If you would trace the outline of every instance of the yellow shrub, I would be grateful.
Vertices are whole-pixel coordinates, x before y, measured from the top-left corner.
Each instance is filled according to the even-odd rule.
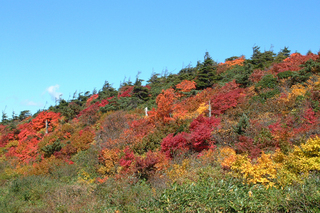
[[[320,140],[320,137],[310,138],[305,144],[301,144],[300,148],[299,146],[294,146],[294,151],[287,156],[283,156],[283,160],[282,160],[284,164],[290,172],[297,174],[302,174],[300,173],[308,174],[309,171],[317,170],[320,171]]]
[[[275,185],[275,181],[277,177],[277,169],[279,165],[272,161],[271,154],[266,154],[262,151],[261,157],[257,159],[257,163],[253,164],[246,155],[237,155],[236,159],[231,167],[231,169],[235,172],[235,176],[243,178],[247,183],[252,184],[257,184],[257,183],[265,185],[267,188]]]
[[[8,179],[19,176],[19,175],[16,169],[15,168],[7,167],[7,169],[6,167],[1,175],[2,176],[4,176],[8,178]]]
[[[91,184],[95,182],[96,180],[96,178],[92,178],[89,173],[88,173],[82,169],[78,174],[78,182],[86,184]]]
[[[285,155],[279,150],[277,150],[274,156],[274,161],[283,165],[278,171],[279,175],[278,181],[280,185],[284,185],[291,184],[294,182],[301,182],[308,176],[310,171],[314,171],[315,170],[320,171],[320,140],[319,136],[314,138],[310,138],[305,144],[301,144],[301,147],[295,146],[294,151],[288,154],[289,155]]]
[[[17,147],[19,143],[19,141],[15,140],[13,141],[11,141],[7,144],[6,144],[5,148],[8,149],[11,147]]]
[[[115,166],[116,164],[119,160],[119,151],[117,150],[112,150],[106,149],[102,151],[101,157],[103,161],[104,165],[99,168],[98,171],[101,174],[105,174],[112,175],[116,173],[117,171],[116,167]]]
[[[237,156],[235,150],[229,147],[223,147],[220,151],[218,155],[218,161],[223,168],[229,169],[233,164],[236,160]]]
[[[200,115],[206,112],[207,110],[208,112],[208,106],[209,108],[208,104],[204,103],[201,103],[199,107],[196,111],[197,115]]]
[[[17,170],[16,168],[17,173],[21,174],[25,176],[40,175],[48,174],[51,171],[63,164],[63,161],[59,159],[52,155],[51,157],[42,159],[40,162],[35,162],[31,165],[32,164],[24,164],[17,166]]]
[[[292,111],[295,107],[296,98],[299,96],[305,96],[305,95],[309,89],[309,83],[306,87],[300,84],[298,85],[293,85],[291,88],[291,92],[286,92],[281,95],[277,100],[278,100],[276,104],[277,104],[277,108],[281,111],[282,111],[282,114],[286,114]]]
[[[172,182],[176,182],[180,179],[187,175],[188,171],[187,171],[190,166],[190,160],[188,159],[184,159],[181,165],[180,164],[176,164],[172,165],[172,169],[170,169],[167,173],[167,174],[169,178]]]

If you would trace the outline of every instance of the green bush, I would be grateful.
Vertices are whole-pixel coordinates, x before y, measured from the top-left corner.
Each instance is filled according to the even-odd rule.
[[[277,88],[272,90],[268,90],[265,92],[261,93],[256,96],[252,97],[251,101],[260,101],[258,102],[264,103],[268,100],[267,99],[271,98],[278,94],[280,94],[280,90]]]
[[[45,157],[47,158],[51,156],[54,152],[59,151],[62,149],[62,146],[59,139],[58,139],[50,145],[48,145],[42,148],[41,151],[43,151],[45,153],[44,156]]]
[[[271,89],[275,88],[277,84],[277,79],[271,74],[267,74],[269,75],[265,75],[258,83],[257,82],[255,86],[256,90],[259,90],[267,88],[271,88]]]
[[[283,79],[288,78],[293,76],[295,74],[291,71],[283,71],[285,72],[281,72],[277,74],[277,75],[279,79]]]

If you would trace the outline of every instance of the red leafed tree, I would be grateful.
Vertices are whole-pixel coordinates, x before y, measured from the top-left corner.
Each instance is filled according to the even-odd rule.
[[[179,154],[187,151],[190,149],[189,138],[189,134],[184,132],[180,133],[178,133],[178,134],[174,136],[174,134],[170,134],[162,140],[161,147],[161,151],[166,154],[167,157],[170,158]]]
[[[211,100],[212,112],[212,114],[217,115],[223,114],[226,110],[237,106],[238,103],[241,102],[242,98],[245,96],[243,88],[239,88],[237,84],[236,85],[235,80],[231,82],[222,87],[220,91],[216,95],[215,94]]]
[[[37,117],[32,120],[32,125],[35,130],[38,131],[46,127],[46,120],[48,123],[48,130],[49,132],[53,130],[53,127],[56,127],[59,123],[59,119],[61,119],[61,117],[60,113],[58,113],[47,111],[41,111],[37,116]]]
[[[243,135],[239,136],[239,140],[235,145],[237,152],[241,153],[245,153],[248,154],[251,159],[257,158],[260,155],[261,151],[261,144],[255,144],[253,139],[250,138],[246,136],[241,136]]]
[[[205,149],[212,148],[214,148],[214,141],[212,138],[211,132],[213,131],[213,128],[217,127],[220,123],[220,119],[213,117],[208,118],[201,115],[191,122],[190,127],[191,134],[190,137],[192,147],[194,151],[200,152]]]
[[[180,90],[180,92],[189,92],[194,89],[196,88],[196,83],[193,81],[185,80],[180,83],[176,85],[176,88]]]
[[[32,123],[24,123],[26,124],[22,124],[17,127],[18,130],[20,130],[20,133],[18,135],[18,139],[19,141],[23,141],[27,140],[29,136],[35,135],[37,134],[36,130],[38,129],[35,129]]]
[[[158,108],[154,112],[150,112],[150,118],[154,119],[155,120],[159,120],[163,122],[167,122],[171,120],[173,120],[172,115],[174,108],[174,103],[176,99],[176,95],[174,91],[174,89],[170,88],[166,90],[162,90],[162,93],[157,96],[156,101]]]
[[[319,55],[311,53],[308,54],[304,56],[298,53],[292,53],[289,58],[284,59],[283,62],[276,64],[273,65],[272,72],[275,74],[286,71],[298,71],[302,69],[303,68],[299,66],[303,64],[307,61],[311,59],[315,61],[316,60],[319,58]]]
[[[229,69],[230,69],[237,65],[239,66],[243,66],[244,60],[245,62],[245,57],[243,56],[240,57],[230,61],[226,61],[225,63],[219,63],[217,69],[217,73],[222,73]]]
[[[131,97],[134,87],[135,86],[125,86],[121,88],[118,95],[118,98],[123,97]]]
[[[255,83],[259,82],[266,73],[267,72],[259,69],[255,69],[257,70],[254,70],[252,74],[250,75],[249,80]]]
[[[151,151],[148,151],[146,155],[146,157],[136,157],[135,160],[134,171],[135,175],[142,179],[147,179],[154,174],[157,168],[156,169],[156,165],[159,161],[157,154]]]
[[[84,123],[90,124],[90,125],[94,123],[98,120],[99,116],[97,113],[98,113],[100,107],[103,107],[110,103],[108,101],[114,97],[110,97],[106,99],[105,99],[100,102],[97,102],[91,105],[83,110],[78,114],[78,118]]]
[[[170,134],[164,138],[161,144],[161,151],[166,154],[167,157],[171,158],[177,154],[184,153],[190,150],[193,151],[200,152],[205,149],[214,148],[214,141],[211,133],[215,127],[219,126],[220,119],[212,117],[210,118],[206,118],[201,115],[193,121],[190,125],[190,129],[191,133],[181,132],[174,136],[174,134]]]
[[[91,103],[93,100],[97,99],[99,95],[97,94],[92,95],[90,98],[89,97],[86,103],[87,108]]]
[[[135,158],[133,151],[131,151],[129,147],[126,147],[124,150],[124,155],[119,161],[120,166],[122,167],[122,171],[124,172],[128,172],[131,166],[134,162]]]
[[[22,162],[28,162],[35,159],[38,153],[38,146],[40,135],[41,134],[37,133],[35,128],[34,127],[32,122],[28,123],[26,123],[18,125],[17,128],[20,131],[17,137],[17,138],[19,142],[17,146],[15,147],[11,147],[6,154],[7,157],[18,157],[18,159]]]
[[[31,138],[28,138],[30,139],[24,141],[20,141],[18,147],[16,147],[15,153],[14,155],[18,157],[20,160],[20,161],[28,163],[28,162],[33,161],[35,160],[38,154],[38,146],[39,140],[35,137]]]

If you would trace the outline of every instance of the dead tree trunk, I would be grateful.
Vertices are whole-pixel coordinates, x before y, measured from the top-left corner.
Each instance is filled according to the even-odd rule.
[[[148,108],[146,106],[145,111],[145,116],[148,116]]]
[[[45,123],[46,125],[46,130],[45,134],[48,134],[48,121],[47,118]]]

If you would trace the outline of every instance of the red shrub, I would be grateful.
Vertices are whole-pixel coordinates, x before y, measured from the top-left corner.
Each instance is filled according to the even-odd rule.
[[[177,135],[170,134],[164,138],[161,144],[161,151],[166,154],[167,157],[171,158],[176,155],[180,152],[185,152],[189,150],[200,152],[205,149],[214,148],[214,142],[211,135],[213,128],[218,126],[220,122],[220,119],[212,117],[210,118],[206,118],[201,115],[191,122],[189,129],[190,128],[191,133],[189,134],[185,132],[178,133]]]
[[[99,95],[97,94],[92,95],[90,98],[89,97],[86,103],[87,108],[91,103],[93,100],[97,99]]]
[[[121,157],[119,161],[120,166],[122,167],[122,171],[124,172],[128,172],[132,164],[133,162],[134,164],[135,157],[133,151],[130,150],[129,147],[126,147],[124,151],[124,156]]]
[[[250,74],[249,80],[255,83],[259,82],[266,73],[265,71],[258,69],[256,71],[255,69],[251,75]]]
[[[195,151],[200,152],[205,149],[212,148],[213,148],[213,145],[214,141],[213,141],[211,136],[212,128],[202,124],[195,130],[191,132],[191,139],[192,147]]]
[[[204,125],[208,126],[212,129],[213,127],[217,127],[220,123],[220,119],[215,117],[209,117],[211,118],[205,117],[202,115],[199,116],[191,122],[190,127],[189,127],[191,131],[192,131],[196,130],[199,126]]]
[[[172,118],[171,118],[174,108],[174,102],[176,99],[177,98],[175,93],[173,89],[171,88],[170,88],[166,90],[162,90],[162,93],[157,96],[156,101],[158,107],[156,111],[152,110],[149,114],[151,115],[149,117],[154,120],[159,120],[163,122],[168,122],[174,119]]]
[[[95,135],[95,133],[88,127],[87,127],[77,132],[75,132],[70,138],[70,143],[68,143],[64,146],[63,147],[60,152],[55,153],[56,156],[64,157],[68,157],[67,158],[81,150],[87,150],[92,142],[93,142]]]
[[[0,134],[0,147],[2,147],[6,146],[7,143],[12,140],[15,140],[16,136],[14,133],[14,131],[7,132],[7,134],[4,130],[1,136]]]
[[[48,130],[50,133],[53,129],[53,127],[56,127],[59,123],[59,119],[61,119],[60,113],[58,113],[47,111],[43,111],[39,113],[36,118],[35,117],[32,121],[33,128],[37,131],[41,130],[41,129],[45,128],[46,124],[46,120],[48,123]]]
[[[218,94],[214,95],[211,101],[212,110],[212,114],[217,115],[223,114],[226,110],[238,106],[236,105],[240,102],[241,98],[245,96],[243,88],[239,88],[235,81],[231,81],[233,82],[228,83],[224,86],[223,86]]]
[[[190,128],[191,132],[190,137],[193,150],[200,152],[205,149],[212,148],[214,148],[213,143],[214,145],[214,142],[211,136],[211,132],[213,131],[213,128],[218,126],[220,122],[220,119],[214,117],[208,118],[202,116],[202,115],[197,118],[190,124]]]
[[[239,136],[239,141],[235,144],[236,150],[236,151],[240,153],[244,153],[248,154],[251,159],[257,158],[260,154],[261,153],[260,144],[254,144],[254,140],[248,137],[244,136],[240,135],[242,136]]]
[[[161,151],[166,154],[167,158],[171,158],[176,155],[180,153],[178,152],[184,152],[189,150],[190,149],[190,145],[187,138],[189,137],[189,134],[184,132],[180,133],[179,133],[176,135],[170,134],[162,140],[161,147]]]
[[[315,61],[316,60],[317,60],[319,56],[315,54],[311,53],[308,54],[304,56],[298,53],[292,53],[289,58],[284,59],[283,62],[276,64],[273,65],[272,72],[275,74],[286,71],[298,71],[302,69],[303,68],[299,66],[303,64],[307,61],[311,59]]]
[[[121,88],[118,95],[118,98],[123,97],[131,97],[134,87],[135,86],[125,86]]]
[[[147,153],[145,158],[141,157],[136,157],[135,160],[135,165],[134,172],[136,175],[137,176],[142,179],[147,179],[152,175],[154,174],[157,168],[155,167],[159,160],[157,154],[150,151]]]

